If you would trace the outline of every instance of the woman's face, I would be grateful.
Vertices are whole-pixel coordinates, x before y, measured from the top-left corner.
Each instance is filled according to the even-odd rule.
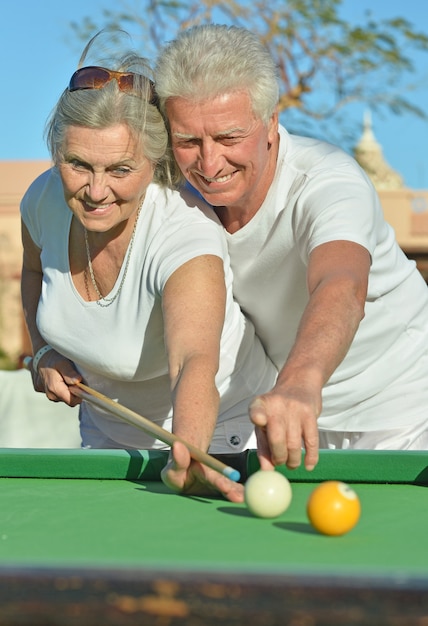
[[[147,187],[153,179],[154,167],[145,156],[141,145],[136,141],[127,125],[119,124],[101,129],[97,129],[75,126],[71,126],[67,129],[63,148],[63,158],[58,167],[64,188],[65,199],[72,212],[88,231],[107,232],[126,220],[135,213],[143,200]]]

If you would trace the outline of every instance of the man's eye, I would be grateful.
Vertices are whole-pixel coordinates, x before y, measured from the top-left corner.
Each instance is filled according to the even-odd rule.
[[[131,170],[129,168],[123,167],[117,167],[111,170],[114,175],[119,176],[124,176],[130,173]]]
[[[191,147],[198,144],[198,140],[195,138],[190,138],[188,139],[184,139],[174,140],[173,142],[173,146],[178,148],[185,147]]]
[[[240,138],[236,136],[229,136],[225,137],[221,137],[219,138],[219,142],[226,145],[230,145],[235,143],[239,141]]]

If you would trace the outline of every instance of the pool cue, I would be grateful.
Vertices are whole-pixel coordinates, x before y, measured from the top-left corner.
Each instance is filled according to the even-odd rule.
[[[142,430],[148,434],[171,446],[176,442],[180,442],[185,445],[193,459],[222,474],[233,481],[238,482],[240,478],[240,474],[238,470],[226,465],[219,460],[159,426],[150,420],[122,405],[81,382],[77,382],[69,386],[71,393],[76,396],[110,413],[124,421]],[[32,361],[32,357],[25,357],[23,361],[24,367],[30,371]]]

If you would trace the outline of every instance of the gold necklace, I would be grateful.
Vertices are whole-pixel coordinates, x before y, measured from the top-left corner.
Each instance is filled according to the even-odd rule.
[[[107,298],[102,295],[96,281],[92,264],[88,236],[88,232],[84,226],[84,235],[87,260],[87,265],[88,267],[92,285],[98,297],[96,304],[102,307],[108,307],[116,300],[122,289],[128,270],[138,222],[139,217],[142,207],[142,203],[138,209],[136,216],[132,233],[127,252],[125,268],[123,274],[120,284],[115,294],[111,298]],[[85,286],[88,297],[90,300],[87,275],[87,268],[85,268],[84,273]]]

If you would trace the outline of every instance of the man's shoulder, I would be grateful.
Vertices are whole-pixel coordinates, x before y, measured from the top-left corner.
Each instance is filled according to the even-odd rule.
[[[307,171],[312,170],[329,168],[340,165],[357,165],[355,159],[341,148],[335,145],[317,138],[289,133],[282,127],[280,127],[280,141],[284,147],[285,156],[287,163],[293,164],[300,170],[302,169]]]
[[[299,135],[287,130],[283,125],[279,125],[280,142],[285,142],[292,146],[297,147],[310,148],[315,150],[336,152],[346,154],[343,149],[336,145],[316,137],[308,135]]]

